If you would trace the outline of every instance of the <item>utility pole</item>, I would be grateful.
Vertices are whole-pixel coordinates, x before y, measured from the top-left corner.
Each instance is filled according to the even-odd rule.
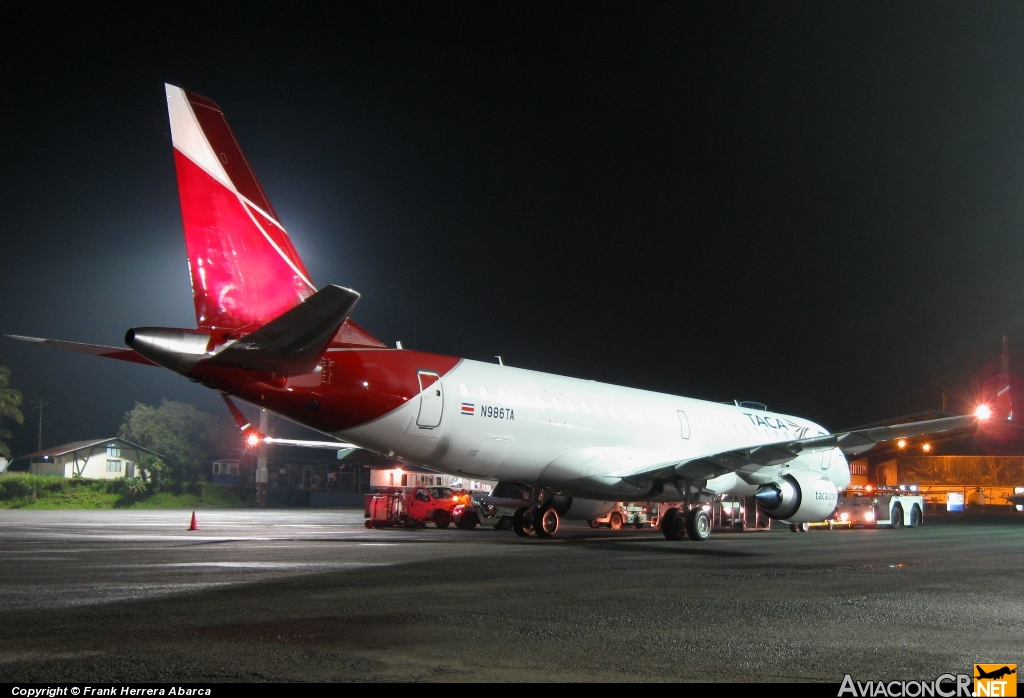
[[[257,486],[257,506],[262,507],[266,507],[266,492],[268,480],[268,475],[267,464],[268,446],[262,438],[257,450],[258,459],[257,464],[256,480]],[[269,412],[265,409],[261,409],[260,415],[259,430],[260,435],[264,437],[268,435],[267,431],[269,418]]]
[[[37,451],[42,451],[42,436],[43,414],[44,408],[50,404],[51,400],[49,399],[38,398],[29,405],[29,409],[34,410],[38,410],[38,438]]]

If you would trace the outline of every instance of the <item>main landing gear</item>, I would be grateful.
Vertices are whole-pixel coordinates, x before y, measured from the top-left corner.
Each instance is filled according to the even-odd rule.
[[[514,513],[512,521],[512,527],[515,534],[521,537],[528,537],[533,534],[534,530],[533,522],[534,514],[534,509],[529,507],[522,507]]]
[[[543,505],[539,507],[522,507],[515,512],[512,521],[512,527],[515,534],[524,538],[534,534],[539,538],[551,538],[558,530],[560,523],[560,516],[554,507]]]
[[[712,525],[709,513],[702,507],[696,506],[687,510],[676,508],[670,508],[663,515],[661,521],[661,529],[666,539],[674,541],[682,540],[685,536],[694,541],[704,541],[710,537]]]

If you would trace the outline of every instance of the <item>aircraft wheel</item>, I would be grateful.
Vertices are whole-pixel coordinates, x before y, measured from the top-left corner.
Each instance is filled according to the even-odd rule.
[[[609,517],[609,527],[613,530],[621,530],[623,523],[623,518],[619,512],[613,512]]]
[[[535,532],[539,538],[551,538],[557,530],[559,525],[559,515],[554,509],[549,507],[535,514]]]
[[[923,523],[923,514],[919,506],[916,503],[912,508],[911,514],[910,527],[917,527]]]
[[[533,513],[531,508],[527,507],[522,507],[514,513],[512,524],[513,531],[520,537],[529,537],[533,532]]]
[[[904,518],[903,520],[904,513],[902,508],[898,503],[892,508],[891,521],[891,528],[895,529],[898,528],[902,528],[904,524]]]
[[[711,533],[711,522],[708,513],[701,508],[690,510],[686,518],[686,530],[690,539],[694,541],[703,541],[708,539]]]
[[[674,507],[667,510],[664,514],[660,522],[663,535],[668,540],[676,541],[681,540],[685,534],[685,521],[683,516],[679,509]]]

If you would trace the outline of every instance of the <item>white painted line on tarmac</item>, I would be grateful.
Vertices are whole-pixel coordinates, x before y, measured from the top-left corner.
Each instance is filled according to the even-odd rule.
[[[277,569],[317,569],[330,568],[341,569],[385,566],[390,563],[348,562],[270,562],[248,561],[244,562],[230,561],[215,561],[210,562],[155,563],[151,564],[125,565],[115,565],[110,567],[129,568],[152,568],[157,567],[162,568],[173,567],[251,569],[264,569],[268,570]]]

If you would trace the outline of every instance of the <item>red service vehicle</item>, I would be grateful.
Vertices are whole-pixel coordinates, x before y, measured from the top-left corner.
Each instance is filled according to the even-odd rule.
[[[419,486],[405,490],[395,489],[372,495],[367,502],[365,527],[374,528],[395,526],[414,527],[422,527],[431,522],[438,528],[446,528],[452,523],[452,509],[463,502],[467,498],[446,487],[425,487]]]

